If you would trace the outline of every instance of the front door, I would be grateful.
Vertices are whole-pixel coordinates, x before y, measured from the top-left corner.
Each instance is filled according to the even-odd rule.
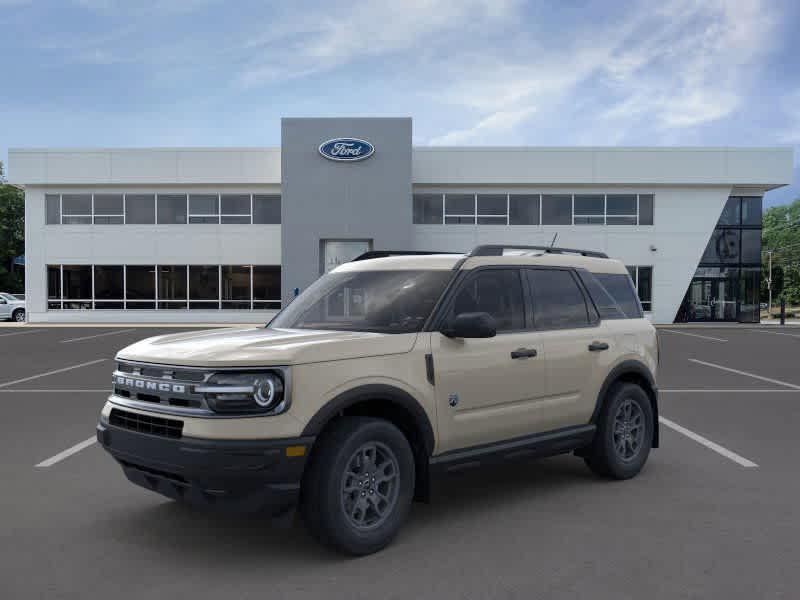
[[[457,291],[448,311],[445,323],[458,314],[470,312],[486,312],[493,316],[497,324],[497,336],[484,339],[451,339],[438,332],[431,333],[431,350],[435,364],[437,417],[440,452],[522,436],[536,431],[546,391],[544,350],[541,345],[541,334],[532,330],[526,314],[525,299],[520,272],[517,268],[480,269],[468,275]]]

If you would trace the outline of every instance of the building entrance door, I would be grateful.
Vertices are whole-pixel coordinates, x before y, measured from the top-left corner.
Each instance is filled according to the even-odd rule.
[[[686,311],[686,321],[737,321],[737,281],[732,279],[693,278],[682,308]]]

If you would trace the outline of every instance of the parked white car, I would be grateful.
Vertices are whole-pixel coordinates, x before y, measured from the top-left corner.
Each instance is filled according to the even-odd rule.
[[[26,314],[26,305],[25,300],[21,300],[11,294],[0,292],[0,319],[6,319],[18,322],[24,322]]]

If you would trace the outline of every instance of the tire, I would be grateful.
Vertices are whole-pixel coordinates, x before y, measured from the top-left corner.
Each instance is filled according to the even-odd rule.
[[[23,309],[17,309],[13,312],[12,316],[12,320],[15,322],[24,322],[25,320],[25,310]]]
[[[368,417],[341,417],[325,430],[315,445],[311,461],[304,476],[301,493],[301,513],[312,535],[323,544],[336,550],[353,555],[366,555],[382,549],[392,541],[409,512],[414,493],[415,465],[412,450],[406,438],[397,427],[385,420]]]
[[[638,385],[631,383],[617,383],[610,388],[599,417],[597,432],[584,460],[591,470],[602,477],[621,480],[634,477],[641,471],[648,457],[652,444],[654,427],[652,406],[646,392]]]

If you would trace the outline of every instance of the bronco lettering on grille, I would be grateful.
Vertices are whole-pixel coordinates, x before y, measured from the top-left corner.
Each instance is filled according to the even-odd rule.
[[[181,394],[186,393],[186,386],[183,384],[176,384],[146,380],[118,375],[115,378],[115,383],[127,387],[135,388],[152,391],[164,392]]]

